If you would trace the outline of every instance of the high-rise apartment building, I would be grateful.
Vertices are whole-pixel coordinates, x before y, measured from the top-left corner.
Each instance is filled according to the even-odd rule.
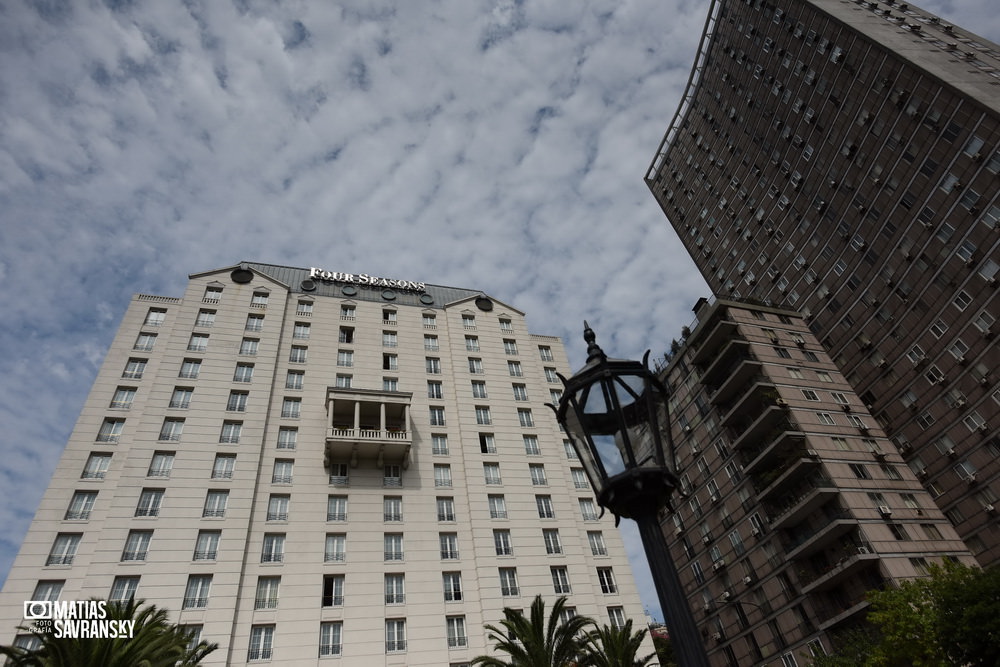
[[[898,2],[829,0],[715,0],[684,100],[647,174],[646,182],[716,296],[782,306],[798,312],[983,566],[1000,561],[998,434],[1000,352],[996,343],[1000,253],[1000,46],[912,6]]]
[[[809,657],[834,649],[839,633],[863,623],[869,604],[864,593],[927,573],[928,564],[951,558],[971,565],[975,562],[962,540],[797,313],[772,307],[722,300],[699,303],[697,324],[659,373],[670,390],[673,434],[685,497],[678,499],[664,530],[713,666],[779,665],[786,667],[809,664]]]
[[[585,475],[546,402],[557,402],[561,384],[555,373],[569,373],[560,339],[528,333],[523,313],[478,291],[315,269],[246,263],[191,276],[183,298],[138,295],[133,298],[3,590],[0,617],[5,643],[13,642],[25,600],[145,599],[220,647],[205,664],[236,665],[268,660],[302,666],[340,655],[351,664],[466,665],[477,655],[491,652],[482,626],[501,620],[503,607],[527,609],[537,593],[551,601],[566,594],[572,611],[611,625],[644,618],[623,545],[610,517],[600,518]]]

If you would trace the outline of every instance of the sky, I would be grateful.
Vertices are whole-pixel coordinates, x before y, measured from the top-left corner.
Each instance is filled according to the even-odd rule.
[[[709,7],[708,0],[325,0],[321,2],[244,0],[0,0],[0,314],[0,581],[4,580],[132,294],[182,295],[189,274],[251,261],[387,275],[483,291],[526,312],[532,332],[563,337],[574,369],[584,364],[583,320],[588,319],[609,355],[624,358],[661,355],[690,321],[695,300],[710,294],[642,180],[680,100]],[[1000,22],[994,0],[929,0],[921,6],[1000,42]],[[626,529],[625,538],[644,603],[654,618],[661,615],[636,532]]]

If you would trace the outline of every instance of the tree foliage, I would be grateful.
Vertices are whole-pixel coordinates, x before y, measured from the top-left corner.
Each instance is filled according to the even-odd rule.
[[[985,570],[947,561],[940,565],[930,565],[928,577],[905,581],[897,587],[869,593],[870,609],[867,617],[873,627],[871,632],[857,631],[848,633],[839,640],[836,652],[813,660],[813,667],[844,667],[858,665],[869,667],[951,667],[956,664],[971,667],[993,667],[999,664],[1000,648],[1000,568]]]
[[[633,634],[631,618],[620,628],[606,625],[600,628],[595,628],[584,635],[582,645],[584,654],[579,663],[579,667],[646,667],[658,655],[654,652],[642,657],[637,656],[648,630],[643,628]]]
[[[204,657],[218,648],[218,644],[202,642],[190,647],[190,632],[184,628],[168,621],[167,612],[152,605],[143,607],[144,601],[131,600],[127,602],[110,602],[106,608],[106,620],[135,620],[131,638],[60,638],[49,632],[37,632],[32,628],[25,627],[19,628],[30,633],[41,643],[37,649],[29,650],[14,646],[0,646],[0,655],[7,656],[9,667],[188,667],[199,664]]]
[[[580,637],[593,620],[584,616],[575,616],[564,621],[562,617],[567,601],[565,597],[558,598],[554,604],[546,622],[545,615],[545,604],[540,595],[535,597],[527,618],[521,611],[508,608],[504,608],[504,619],[500,621],[500,627],[489,624],[485,626],[489,639],[494,645],[494,649],[510,656],[507,661],[491,656],[479,656],[473,659],[472,664],[484,667],[562,667],[576,661],[581,655]]]

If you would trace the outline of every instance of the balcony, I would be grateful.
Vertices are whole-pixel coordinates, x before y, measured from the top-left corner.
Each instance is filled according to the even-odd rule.
[[[352,467],[356,467],[361,460],[372,461],[378,467],[389,465],[400,465],[405,469],[409,465],[412,436],[410,413],[411,392],[402,392],[328,387],[326,401],[328,420],[328,427],[326,439],[326,455],[328,461],[349,461]]]
[[[740,452],[740,458],[745,474],[764,473],[767,468],[775,469],[771,479],[775,479],[792,464],[792,459],[810,456],[813,452],[806,448],[805,434],[801,432],[777,429],[762,439],[762,444],[758,447],[753,448],[747,447]]]
[[[762,364],[751,355],[750,357],[740,357],[728,374],[720,383],[711,397],[712,402],[717,405],[729,402],[738,394],[746,391],[748,384],[758,380],[769,381],[761,374]]]
[[[759,500],[765,501],[769,498],[788,493],[796,494],[803,478],[807,476],[811,478],[820,473],[821,462],[816,453],[810,450],[805,450],[797,457],[793,457],[772,469],[765,469],[751,476],[753,485]]]
[[[792,526],[839,494],[839,490],[834,483],[818,470],[814,475],[782,494],[783,503],[771,505],[772,529],[776,529]]]
[[[816,552],[837,539],[846,534],[857,530],[857,521],[847,511],[839,510],[823,515],[820,519],[792,539],[785,547],[785,551],[787,559],[797,559]]]
[[[740,338],[732,340],[725,346],[717,357],[709,363],[702,377],[702,382],[707,385],[720,386],[745,360],[758,361],[749,348],[749,342]]]
[[[691,357],[691,362],[695,364],[701,364],[714,355],[731,339],[738,335],[738,324],[734,321],[726,319],[720,319],[715,326],[703,336],[694,335],[701,339]]]
[[[841,586],[845,579],[852,577],[861,571],[871,566],[881,558],[868,543],[860,543],[846,547],[839,552],[834,554],[824,567],[807,569],[800,573],[799,581],[804,594],[828,590]]]
[[[784,406],[773,405],[767,408],[757,418],[744,417],[742,421],[738,421],[729,429],[732,440],[733,449],[739,450],[753,442],[767,441],[776,437],[780,432],[787,431],[799,432],[799,426],[790,419]]]
[[[787,405],[781,398],[775,386],[769,379],[755,375],[750,377],[750,381],[741,385],[736,392],[737,398],[730,404],[717,404],[720,412],[724,413],[721,423],[725,426],[731,426],[746,420],[748,416],[757,415],[773,406],[777,406],[787,409]]]

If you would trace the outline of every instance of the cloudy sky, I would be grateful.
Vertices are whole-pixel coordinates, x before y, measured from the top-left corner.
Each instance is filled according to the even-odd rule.
[[[707,290],[641,180],[680,98],[708,7],[708,0],[342,0],[267,2],[260,0],[0,0],[0,347],[0,581],[9,568],[132,293],[179,296],[188,274],[247,260],[407,277],[432,283],[481,289],[526,311],[534,331],[567,338],[573,365],[583,363],[582,320],[588,318],[608,351],[620,357],[662,353],[692,315],[690,308]],[[923,6],[1000,42],[995,0],[931,0]],[[647,607],[660,615],[647,573],[638,572]],[[642,550],[632,533],[627,540],[635,558]]]

